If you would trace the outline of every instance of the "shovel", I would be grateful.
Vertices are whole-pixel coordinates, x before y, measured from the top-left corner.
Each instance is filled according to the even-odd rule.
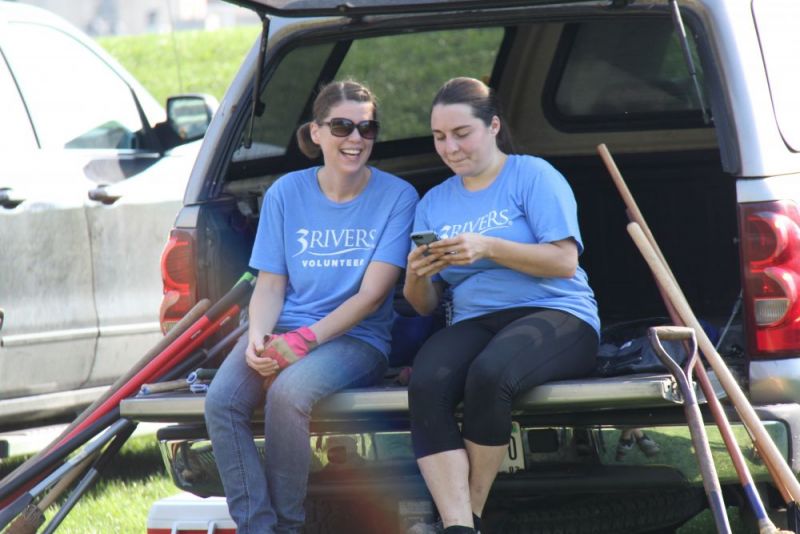
[[[97,453],[86,458],[62,478],[40,501],[37,505],[29,504],[25,510],[10,524],[4,534],[35,534],[45,521],[45,512],[77,478],[96,457]]]
[[[111,395],[50,449],[47,455],[39,459],[24,471],[11,473],[17,477],[0,482],[0,507],[5,507],[8,503],[9,486],[21,482],[26,485],[34,483],[36,479],[32,473],[35,467],[69,440],[112,412],[118,412],[120,401],[136,393],[144,382],[157,380],[182,361],[210,336],[238,315],[244,300],[249,297],[254,278],[250,273],[246,273],[235,286],[215,304],[197,321]]]
[[[7,506],[0,510],[0,529],[4,528],[26,508],[31,502],[81,463],[88,457],[99,451],[104,446],[115,436],[121,432],[131,423],[124,419],[120,419],[109,428],[102,436],[90,443],[81,451],[28,491],[19,496]]]
[[[629,225],[629,231],[650,267],[665,305],[674,324],[680,326],[690,323],[697,323],[679,286],[611,155],[606,146],[602,143],[597,148],[626,206],[628,217],[636,225]],[[698,364],[695,369],[698,382],[704,394],[737,473],[747,499],[758,522],[759,534],[783,533],[788,532],[777,529],[768,516],[732,431],[730,424],[703,366]],[[762,455],[762,459],[787,506],[788,522],[792,531],[797,533],[797,507],[787,485],[792,482],[783,469],[774,467],[773,458]],[[754,436],[754,432],[759,434],[759,420],[752,420],[745,424],[755,444],[758,440]],[[725,378],[730,374],[724,364],[720,364],[716,367]],[[713,350],[709,342],[704,350]],[[705,334],[700,330],[703,340],[707,340]],[[710,356],[719,358],[715,351]],[[677,312],[680,305],[683,315]],[[755,430],[750,431],[751,424]],[[778,462],[783,463],[782,457]]]
[[[722,492],[710,448],[701,413],[698,404],[692,380],[693,371],[698,359],[697,342],[694,330],[686,327],[667,326],[649,328],[648,335],[656,354],[676,380],[684,403],[684,410],[689,427],[704,487],[712,515],[720,533],[732,533],[722,496]],[[684,369],[680,367],[666,351],[661,344],[661,340],[689,341],[688,357]]]
[[[35,464],[43,457],[49,455],[53,448],[63,445],[68,436],[74,436],[73,431],[102,404],[115,393],[165,349],[170,345],[205,313],[211,306],[211,302],[204,299],[197,304],[182,320],[127,372],[112,384],[109,389],[87,408],[56,438],[29,459],[0,481],[0,502],[6,498],[3,491],[12,480]]]
[[[79,500],[91,487],[110,460],[112,460],[120,450],[136,429],[136,425],[131,425],[123,430],[99,456],[67,500],[53,517],[42,534],[46,534],[54,532]],[[29,534],[21,530],[20,534]],[[35,530],[30,532],[35,533]]]

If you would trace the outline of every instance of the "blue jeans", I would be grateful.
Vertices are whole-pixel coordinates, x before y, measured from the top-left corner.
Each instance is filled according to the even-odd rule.
[[[387,368],[387,359],[379,350],[365,342],[348,336],[341,336],[322,345],[305,357],[282,371],[266,394],[263,389],[264,378],[247,366],[244,354],[248,342],[246,333],[227,357],[213,381],[205,400],[205,417],[231,515],[240,534],[286,534],[299,532],[304,522],[304,502],[311,459],[309,423],[311,410],[315,403],[337,391],[347,388],[369,386],[381,380]],[[262,471],[251,427],[252,414],[259,406],[265,406],[265,430],[266,464]]]

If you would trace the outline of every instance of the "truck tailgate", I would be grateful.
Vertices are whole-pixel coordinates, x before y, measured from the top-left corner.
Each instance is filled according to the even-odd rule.
[[[681,400],[675,382],[669,374],[643,374],[605,378],[594,378],[553,382],[536,387],[516,400],[513,407],[514,412],[527,414],[637,408],[654,408],[679,404]],[[407,388],[394,385],[383,386],[348,390],[335,394],[321,402],[314,409],[314,418],[318,420],[359,418],[370,414],[393,413],[404,413],[408,411]],[[121,402],[121,415],[132,420],[148,422],[195,422],[203,420],[204,406],[204,395],[187,392],[156,395],[141,395]],[[718,397],[722,395],[722,389],[717,388]],[[702,393],[698,391],[698,396],[702,402]],[[254,416],[260,419],[262,415],[258,413]]]

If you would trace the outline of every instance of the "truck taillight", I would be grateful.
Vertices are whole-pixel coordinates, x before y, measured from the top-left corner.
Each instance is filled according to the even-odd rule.
[[[160,309],[160,321],[162,332],[166,333],[186,315],[196,303],[196,278],[195,241],[192,231],[175,229],[171,231],[169,240],[162,254],[161,261],[161,269],[164,295]]]
[[[777,358],[800,355],[800,211],[793,201],[775,201],[741,204],[739,210],[741,244],[741,264],[744,287],[744,305],[748,347],[751,358]]]

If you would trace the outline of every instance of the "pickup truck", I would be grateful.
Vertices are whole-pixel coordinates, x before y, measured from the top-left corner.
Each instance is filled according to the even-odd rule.
[[[236,0],[261,15],[265,32],[250,52],[211,123],[162,259],[165,297],[160,319],[172,325],[200,298],[218,299],[247,268],[264,191],[283,173],[311,165],[299,152],[292,133],[309,115],[315,89],[327,80],[351,77],[367,83],[381,100],[382,135],[374,147],[372,164],[412,183],[421,194],[450,175],[434,151],[429,128],[430,99],[442,82],[457,75],[481,78],[497,90],[520,153],[543,156],[564,174],[575,192],[586,252],[579,259],[595,292],[605,333],[617,331],[624,325],[657,323],[667,313],[648,268],[627,234],[625,208],[595,148],[606,143],[695,313],[717,338],[720,352],[795,474],[800,470],[800,187],[800,82],[795,64],[800,50],[798,3],[787,0],[573,1],[566,0],[338,1]],[[671,532],[706,506],[677,384],[667,373],[658,371],[548,383],[515,399],[513,440],[485,511],[484,532]],[[312,424],[314,466],[308,481],[307,532],[400,532],[435,513],[411,453],[406,390],[396,377],[414,358],[398,350],[384,385],[334,394],[315,408]],[[132,398],[121,403],[124,417],[171,424],[158,433],[165,461],[177,487],[204,498],[224,495],[203,420],[203,393],[180,392]],[[782,503],[744,429],[731,412],[734,431],[767,505],[780,523]],[[708,412],[704,417],[727,504],[741,505],[743,493]],[[620,461],[615,453],[623,430],[640,428],[658,444],[661,452],[650,457],[635,448]],[[395,333],[405,340],[424,330],[398,301]],[[260,413],[252,421],[258,433]]]

